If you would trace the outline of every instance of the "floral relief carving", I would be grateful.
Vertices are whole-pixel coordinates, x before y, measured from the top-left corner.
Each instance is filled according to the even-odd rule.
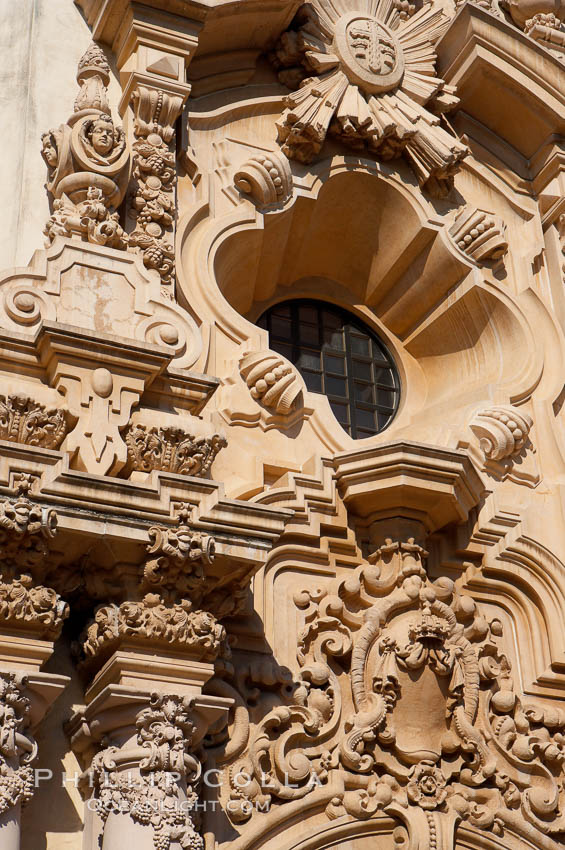
[[[279,414],[286,415],[294,409],[302,388],[295,368],[282,356],[271,351],[264,351],[246,354],[241,360],[239,365],[241,374],[249,389],[252,397],[266,407],[272,409]]]
[[[281,82],[296,90],[285,98],[286,109],[278,123],[279,139],[283,151],[289,158],[308,163],[319,153],[328,133],[356,150],[366,148],[385,161],[404,155],[414,170],[420,184],[436,195],[444,195],[451,188],[453,176],[469,150],[442,127],[440,115],[458,104],[453,90],[435,75],[436,56],[434,44],[448,22],[441,10],[425,5],[411,17],[399,4],[372,1],[366,5],[347,0],[331,5],[320,0],[302,6],[298,18],[299,26],[284,35],[272,54],[272,60],[280,72]]]
[[[125,438],[128,449],[128,461],[131,469],[146,472],[157,469],[184,475],[203,477],[207,475],[215,458],[221,449],[227,446],[227,440],[220,434],[199,437],[186,432],[179,428],[171,427],[164,428],[150,427],[141,424],[130,426],[126,433]]]
[[[189,514],[187,508],[180,508],[178,526],[174,529],[155,526],[149,529],[150,543],[147,548],[148,558],[144,566],[143,579],[147,586],[159,586],[161,591],[173,596],[177,595],[194,594],[204,583],[205,576],[204,567],[212,563],[215,556],[215,543],[212,537],[190,529],[188,522]]]
[[[9,396],[0,395],[0,439],[55,450],[59,448],[69,430],[68,415],[62,409],[54,407],[49,409],[24,395],[17,394]]]
[[[0,676],[0,815],[20,804],[25,805],[34,795],[34,771],[30,766],[37,754],[37,744],[29,733],[31,703],[25,693],[26,678],[3,672]]]
[[[119,747],[111,746],[95,756],[89,774],[97,809],[104,825],[115,811],[129,815],[134,822],[152,827],[153,845],[156,850],[167,850],[173,844],[186,850],[201,850],[204,841],[198,831],[197,815],[194,809],[201,772],[200,763],[191,752],[194,726],[191,721],[192,699],[175,695],[153,694],[149,706],[139,712],[136,722],[137,737],[135,743]],[[126,764],[130,770],[120,769]],[[133,771],[131,765],[140,765]]]
[[[106,91],[110,77],[110,69],[100,48],[93,44],[82,57],[78,65],[77,78],[80,88],[75,102],[74,113],[67,122],[56,130],[50,130],[42,135],[42,154],[48,168],[47,189],[53,199],[53,210],[44,231],[50,243],[58,234],[116,248],[126,248],[127,237],[120,225],[116,210],[124,196],[129,175],[129,156],[124,131],[115,125],[111,116]]]
[[[251,804],[266,801],[276,807],[292,800],[297,801],[326,786],[329,790],[326,814],[332,819],[348,814],[360,820],[384,813],[418,834],[419,848],[431,850],[454,848],[457,823],[465,821],[475,828],[502,834],[507,826],[526,834],[562,835],[565,830],[563,781],[565,713],[524,702],[515,694],[510,663],[501,646],[503,631],[499,619],[488,619],[471,598],[461,593],[449,578],[429,579],[425,567],[427,553],[412,540],[401,542],[387,541],[365,564],[317,591],[297,593],[295,600],[307,620],[297,642],[300,673],[291,704],[277,706],[252,727],[244,753],[229,768],[231,790],[228,814],[236,823],[271,815],[258,813]],[[242,774],[250,780],[244,784],[235,780]]]

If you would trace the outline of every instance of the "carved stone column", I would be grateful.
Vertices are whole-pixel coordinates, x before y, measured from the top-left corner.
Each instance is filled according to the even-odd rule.
[[[63,622],[68,614],[68,606],[54,590],[39,583],[49,556],[49,542],[58,530],[56,512],[35,504],[28,496],[31,484],[28,476],[21,475],[14,481],[15,497],[0,502],[0,829],[2,850],[17,850],[20,845],[20,810],[34,795],[34,771],[32,764],[39,752],[33,734],[51,705],[67,684],[67,676],[40,672],[41,665],[52,655],[54,640],[59,636]]]
[[[126,601],[100,606],[82,638],[82,670],[92,675],[85,710],[72,719],[69,730],[73,747],[85,765],[84,786],[86,801],[86,848],[113,850],[135,843],[137,850],[168,850],[170,845],[197,849],[202,846],[195,809],[201,769],[195,751],[209,728],[228,713],[232,700],[221,697],[202,696],[203,687],[213,674],[215,660],[230,658],[225,630],[203,605],[211,580],[207,573],[216,552],[213,538],[188,527],[189,510],[181,509],[177,528],[151,528],[146,560],[141,564],[135,584],[129,579]]]

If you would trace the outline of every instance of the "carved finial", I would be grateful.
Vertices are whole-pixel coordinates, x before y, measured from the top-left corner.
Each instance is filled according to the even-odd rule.
[[[100,48],[94,43],[82,57],[78,65],[77,79],[81,88],[74,104],[74,113],[66,124],[42,134],[42,155],[48,168],[47,190],[53,196],[52,212],[44,231],[50,243],[58,234],[114,248],[126,248],[127,240],[115,211],[124,196],[129,176],[129,154],[123,129],[115,126],[110,111],[106,88],[109,82],[109,66]]]
[[[74,105],[75,112],[91,109],[105,113],[110,114],[110,109],[107,98],[106,89],[110,80],[110,69],[104,54],[98,45],[93,42],[80,59],[77,71],[77,81],[81,88]]]

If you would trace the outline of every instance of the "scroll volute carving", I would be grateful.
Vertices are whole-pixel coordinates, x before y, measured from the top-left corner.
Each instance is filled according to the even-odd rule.
[[[349,815],[362,820],[382,812],[398,820],[419,840],[409,846],[434,850],[454,848],[456,825],[463,820],[476,828],[501,834],[507,826],[529,835],[561,836],[565,831],[563,784],[565,712],[552,712],[520,700],[514,691],[510,663],[502,648],[503,629],[500,620],[487,618],[471,597],[461,593],[446,576],[432,581],[426,572],[426,552],[413,541],[386,541],[365,564],[314,593],[299,592],[294,601],[305,613],[305,625],[298,638],[299,679],[292,704],[273,708],[251,731],[245,753],[229,769],[231,791],[228,812],[236,823],[265,818],[286,801],[299,801],[315,791],[325,802],[329,819]],[[256,804],[270,802],[271,813],[261,814]],[[242,773],[251,779],[245,786],[233,779]]]
[[[109,67],[100,48],[93,44],[80,59],[77,75],[80,90],[75,102],[74,113],[65,124],[54,130],[50,130],[42,135],[42,154],[48,168],[47,188],[53,199],[53,213],[47,223],[45,232],[50,241],[58,234],[72,236],[115,247],[125,247],[127,241],[119,224],[115,211],[124,197],[129,177],[129,156],[124,131],[115,125],[111,115],[106,92],[109,81]]]

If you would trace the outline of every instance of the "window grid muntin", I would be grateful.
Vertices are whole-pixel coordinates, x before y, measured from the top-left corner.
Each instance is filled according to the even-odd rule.
[[[353,316],[345,311],[324,302],[300,299],[294,301],[282,302],[267,310],[257,322],[269,332],[270,347],[287,358],[297,367],[310,391],[325,394],[338,421],[353,438],[364,438],[375,435],[386,428],[396,413],[399,401],[400,382],[393,359],[382,342],[365,326]],[[333,358],[327,368],[326,357]]]

